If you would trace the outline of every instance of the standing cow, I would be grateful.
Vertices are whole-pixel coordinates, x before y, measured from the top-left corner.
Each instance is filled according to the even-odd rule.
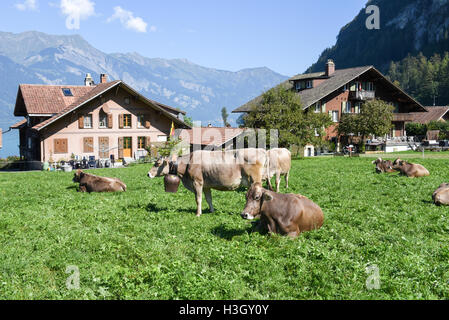
[[[277,233],[294,237],[298,236],[301,232],[319,229],[323,225],[324,219],[324,214],[319,206],[309,199],[301,195],[293,194],[281,194],[262,188],[261,183],[254,183],[248,191],[246,197],[246,205],[241,215],[243,219],[251,220],[260,216],[260,227],[265,231],[272,233]]]
[[[401,174],[405,175],[411,178],[429,176],[430,174],[428,170],[423,166],[419,164],[408,163],[407,161],[404,161],[400,159],[396,159],[393,164],[393,169],[401,172]]]
[[[180,177],[183,184],[187,189],[195,194],[197,205],[197,217],[201,216],[202,212],[202,193],[204,193],[211,212],[215,212],[212,202],[211,188],[222,191],[232,191],[237,189],[241,186],[250,187],[252,183],[257,182],[261,183],[266,165],[267,159],[266,150],[253,148],[229,151],[209,151],[201,150],[192,152],[187,156],[181,157],[175,161],[171,161],[167,158],[158,160],[150,170],[147,175],[151,178],[160,177],[169,174],[170,168]]]
[[[276,192],[279,192],[280,188],[280,184],[281,176],[284,176],[287,190],[288,188],[289,173],[291,169],[291,154],[289,150],[284,148],[277,148],[266,151],[268,157],[266,178],[268,181],[268,185],[271,191],[273,188],[271,183],[271,179],[275,174],[276,178]]]

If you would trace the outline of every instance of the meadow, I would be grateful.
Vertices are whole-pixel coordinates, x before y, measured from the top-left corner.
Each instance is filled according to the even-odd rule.
[[[252,224],[239,217],[245,203],[245,192],[212,192],[216,213],[208,213],[207,204],[203,203],[204,215],[196,219],[194,195],[181,186],[177,194],[164,193],[162,179],[150,180],[146,175],[149,165],[138,165],[123,169],[93,169],[94,174],[120,177],[128,186],[127,193],[105,194],[78,193],[72,181],[73,173],[53,172],[0,173],[0,299],[449,299],[449,207],[435,207],[430,196],[442,182],[449,182],[449,159],[420,159],[418,153],[416,161],[429,169],[431,177],[411,179],[394,174],[374,174],[373,158],[322,158],[293,161],[289,191],[281,182],[281,191],[300,193],[312,199],[323,209],[326,221],[322,229],[304,234],[295,239],[274,235],[263,235],[252,231]],[[366,268],[371,266],[377,266],[380,278],[379,289],[369,289],[366,285],[370,275]],[[68,289],[65,282],[72,275],[70,266],[75,266],[80,276],[79,289]]]

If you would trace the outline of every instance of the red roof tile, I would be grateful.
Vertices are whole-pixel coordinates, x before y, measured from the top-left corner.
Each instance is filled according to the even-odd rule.
[[[189,144],[200,145],[222,146],[222,145],[238,136],[248,129],[244,128],[215,127],[203,127],[201,128],[185,129],[181,131],[180,135],[181,139],[188,140]]]
[[[432,121],[439,121],[449,110],[449,106],[433,106],[431,107],[425,107],[425,108],[427,112],[412,113],[413,115],[414,120],[412,121],[424,124],[428,123]]]

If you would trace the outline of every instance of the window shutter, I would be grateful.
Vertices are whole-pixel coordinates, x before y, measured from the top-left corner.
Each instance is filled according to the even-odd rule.
[[[84,116],[82,115],[79,116],[79,122],[78,120],[79,125],[79,129],[84,129]]]
[[[144,117],[145,123],[145,128],[150,129],[151,126],[150,119],[149,115],[145,115]]]
[[[124,116],[125,115],[121,114],[119,116],[119,128],[122,129],[124,128]]]
[[[123,152],[124,138],[119,138],[118,141],[118,158],[123,158]]]
[[[322,106],[322,113],[325,113],[326,111],[326,103],[325,103],[323,104],[322,104],[321,108]]]
[[[84,138],[83,139],[83,153],[92,153],[94,152],[93,139],[92,137],[86,137]]]
[[[54,152],[58,154],[64,153],[68,153],[68,140],[66,139],[55,139],[54,142]]]
[[[107,116],[107,120],[108,128],[111,128],[109,129],[113,128],[113,116],[110,112]]]

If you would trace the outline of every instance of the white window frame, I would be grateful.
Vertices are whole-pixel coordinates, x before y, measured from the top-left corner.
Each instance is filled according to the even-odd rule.
[[[306,83],[306,88],[308,89],[313,88],[313,81],[311,80],[307,80]]]
[[[333,110],[332,113],[332,121],[335,123],[339,122],[339,111],[335,110]]]
[[[317,102],[315,105],[315,108],[314,113],[321,113],[322,111],[321,107],[322,108],[321,102]]]
[[[100,111],[99,116],[99,128],[103,129],[108,128],[108,115],[103,113],[103,115]],[[104,120],[104,124],[102,124],[102,120]],[[101,118],[105,117],[104,118],[104,119]]]
[[[346,101],[346,105],[345,103],[346,108],[345,113],[351,113],[352,109],[351,111],[352,105],[351,101]]]
[[[84,129],[92,129],[93,127],[92,118],[92,114],[87,114],[89,115],[85,115],[84,118],[83,123],[84,121]]]
[[[143,115],[138,115],[137,118],[137,128],[145,128],[145,116]]]

